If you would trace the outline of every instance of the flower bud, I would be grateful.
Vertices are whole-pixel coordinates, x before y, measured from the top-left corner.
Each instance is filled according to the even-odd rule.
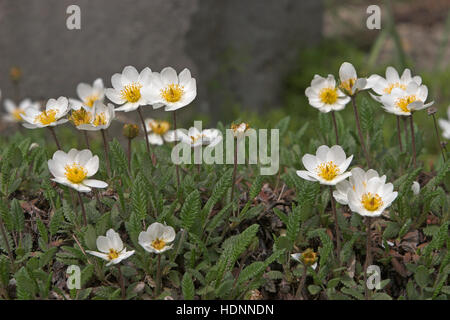
[[[18,82],[20,79],[22,75],[22,72],[20,68],[18,67],[12,67],[10,70],[10,77],[13,82]]]
[[[122,131],[124,136],[131,140],[138,136],[139,132],[139,127],[135,124],[125,124],[123,127],[123,131]]]

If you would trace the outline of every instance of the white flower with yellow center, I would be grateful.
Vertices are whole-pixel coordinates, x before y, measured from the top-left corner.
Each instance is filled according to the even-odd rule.
[[[63,118],[68,112],[70,108],[69,107],[68,99],[65,97],[59,97],[57,100],[53,99],[49,99],[46,105],[45,110],[41,111],[36,109],[32,107],[27,108],[21,118],[24,120],[23,126],[30,129],[40,128],[45,127],[52,126],[56,126],[64,123],[68,121],[68,119]]]
[[[20,102],[18,106],[11,100],[9,99],[5,99],[4,104],[5,109],[7,113],[7,114],[3,116],[3,119],[8,122],[21,122],[23,121],[22,117],[25,113],[26,108],[32,108],[38,111],[40,110],[40,105],[37,101],[33,103],[30,99],[25,99]]]
[[[346,155],[341,146],[335,145],[330,148],[328,146],[322,145],[317,150],[315,156],[310,154],[305,154],[302,159],[303,164],[306,170],[300,170],[296,171],[297,175],[306,180],[313,181],[317,181],[324,185],[335,185],[344,180],[352,174],[346,171],[352,161],[353,155],[347,158]]]
[[[371,75],[368,79],[371,89],[379,96],[371,94],[371,96],[377,101],[381,103],[380,96],[391,94],[392,90],[396,88],[400,89],[405,90],[410,82],[415,82],[419,87],[422,83],[422,80],[420,76],[416,76],[412,77],[410,69],[405,69],[400,77],[396,69],[391,66],[387,67],[385,75],[386,77],[384,78],[378,75]]]
[[[98,156],[93,156],[91,151],[87,149],[83,150],[72,149],[67,153],[60,150],[55,152],[52,159],[48,160],[49,171],[55,177],[51,180],[70,187],[80,192],[90,192],[92,188],[105,188],[109,185],[101,180],[89,179],[98,172],[99,165],[99,160]]]
[[[355,167],[350,171],[351,175],[348,181],[346,180],[340,182],[336,185],[336,189],[333,193],[333,196],[337,202],[343,205],[348,205],[347,192],[348,194],[349,189],[354,189],[356,181],[362,181],[363,185],[367,185],[367,181],[374,177],[379,177],[378,172],[372,169],[365,171],[359,167]],[[386,176],[383,175],[381,178],[384,182],[386,180]]]
[[[411,82],[407,85],[406,90],[398,88],[394,88],[390,94],[381,96],[379,101],[382,103],[382,107],[388,112],[396,115],[403,116],[409,116],[412,112],[420,110],[427,108],[435,102],[425,103],[428,95],[428,88],[424,85],[419,86],[416,82]]]
[[[83,105],[92,108],[97,100],[98,101],[103,102],[105,94],[105,90],[102,78],[99,78],[94,81],[92,85],[84,83],[79,83],[76,90],[79,99],[69,99],[72,107],[77,110]]]
[[[155,145],[162,145],[166,142],[175,142],[175,130],[169,130],[170,126],[169,122],[157,120],[149,118],[145,120],[146,129],[148,133],[149,143]],[[177,136],[178,141],[179,140],[180,136]]]
[[[340,82],[339,88],[348,96],[352,96],[359,92],[359,91],[369,89],[370,85],[366,78],[358,78],[356,71],[354,67],[351,63],[345,62],[341,66],[339,70]]]
[[[442,131],[442,136],[446,139],[450,139],[450,105],[447,109],[447,115],[448,119],[438,119],[439,126],[440,126],[443,132]]]
[[[234,137],[239,138],[240,138],[244,137],[247,132],[250,128],[249,124],[244,122],[243,122],[239,124],[232,124],[231,127],[232,132]]]
[[[308,98],[310,105],[322,112],[326,113],[332,111],[336,111],[343,110],[345,106],[351,99],[343,93],[340,89],[336,87],[336,81],[333,75],[328,75],[328,77],[324,78],[316,74],[311,82],[311,86],[306,89],[305,93]]]
[[[349,206],[352,211],[361,215],[362,216],[375,217],[380,216],[385,209],[390,206],[399,193],[393,191],[393,183],[386,183],[383,177],[373,177],[366,182],[359,178],[355,179],[354,189],[350,188],[347,193],[348,203]]]
[[[114,103],[122,106],[116,109],[116,111],[123,111],[127,112],[135,110],[141,106],[149,104],[143,96],[143,91],[147,88],[151,86],[152,80],[152,72],[150,68],[144,68],[140,73],[132,66],[126,66],[121,73],[117,73],[112,76],[111,81],[113,88],[109,88],[105,90],[106,97]]]
[[[165,111],[174,111],[190,104],[195,98],[197,94],[196,84],[196,80],[192,78],[189,69],[184,69],[178,76],[174,69],[170,67],[166,67],[160,73],[154,72],[153,77],[152,86],[143,89],[142,91],[148,102],[152,104],[155,109],[165,106]]]
[[[95,131],[107,129],[110,125],[115,116],[114,106],[110,103],[106,106],[100,101],[96,101],[91,109],[83,105],[79,110],[72,110],[72,114],[69,118],[74,124],[78,129],[82,130]]]
[[[207,129],[200,131],[196,127],[192,127],[187,131],[184,129],[180,129],[177,133],[179,138],[183,143],[187,144],[192,147],[196,147],[204,145],[208,145],[212,147],[218,144],[222,139],[222,135],[219,129]]]
[[[86,252],[102,259],[108,261],[107,266],[118,264],[118,263],[134,254],[135,250],[127,251],[123,244],[119,234],[112,229],[109,229],[106,234],[106,236],[99,236],[96,242],[98,251],[100,252],[87,250]]]
[[[149,226],[147,230],[140,233],[138,239],[139,244],[147,251],[153,253],[161,253],[172,248],[172,245],[168,245],[174,240],[176,235],[174,230],[172,227],[161,224],[162,223],[155,222]]]

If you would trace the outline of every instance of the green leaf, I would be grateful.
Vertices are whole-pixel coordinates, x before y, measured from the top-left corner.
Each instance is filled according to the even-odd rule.
[[[320,286],[314,285],[309,285],[308,287],[308,291],[313,295],[315,295],[319,293],[322,289]]]
[[[416,269],[415,275],[414,273],[414,278],[416,282],[421,288],[425,288],[428,284],[430,279],[428,270],[425,266],[421,265]]]
[[[182,290],[183,296],[185,300],[194,300],[195,293],[195,289],[194,284],[192,280],[191,275],[187,272],[186,272],[183,277],[182,282]]]
[[[195,190],[189,194],[181,210],[180,216],[182,223],[183,228],[191,232],[193,226],[197,219],[200,212],[201,203],[200,199],[200,195],[198,191],[199,190]]]

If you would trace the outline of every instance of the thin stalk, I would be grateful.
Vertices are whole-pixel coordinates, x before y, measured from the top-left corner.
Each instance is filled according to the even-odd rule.
[[[352,95],[351,99],[354,111],[356,122],[357,128],[361,146],[363,150],[367,163],[368,167],[371,167],[370,163],[370,159],[366,148],[360,125],[359,115],[356,103],[356,97]]]
[[[158,254],[157,263],[157,267],[156,284],[156,296],[159,296],[160,291],[161,287],[161,269],[160,265],[161,261],[161,254]]]
[[[122,272],[119,264],[115,265],[117,266],[119,276],[119,280],[121,288],[122,300],[125,300],[126,298],[126,293],[124,280]]]
[[[403,148],[401,135],[400,120],[400,116],[396,116],[397,124],[397,133],[399,144],[400,152],[403,152]]]
[[[177,128],[176,115],[176,111],[174,111],[173,114],[173,122],[175,137],[175,141],[179,140],[178,139],[177,134]],[[175,164],[176,171],[177,185],[177,192],[179,191],[180,187],[180,183],[179,168],[178,164]]]
[[[304,271],[300,280],[300,282],[295,295],[295,298],[299,300],[302,298],[302,292],[306,281],[307,273],[307,267],[308,266],[304,265]]]
[[[78,198],[81,208],[83,216],[84,226],[87,226],[87,218],[85,209],[84,204],[82,200],[81,193],[79,192],[77,192]]]
[[[329,189],[332,207],[333,216],[335,221],[336,245],[337,243],[337,260],[339,265],[340,265],[340,261],[341,243],[341,236],[340,229],[339,227],[337,214],[335,201],[334,200],[332,186],[329,186]]]
[[[152,161],[152,164],[155,165],[154,154],[152,154],[149,141],[148,134],[144,118],[142,114],[141,108],[140,106],[137,110],[143,127],[146,144],[147,151],[149,156]]]
[[[90,145],[89,140],[88,134],[86,130],[83,130],[83,133],[86,145],[88,149],[91,149]]]
[[[46,127],[48,128],[51,133],[52,136],[55,141],[56,144],[58,149],[61,150],[61,146],[57,138],[54,128],[51,126]]]
[[[13,266],[13,270],[15,269],[14,266],[14,257],[10,246],[8,240],[7,234],[3,221],[0,216],[0,230],[2,234],[3,239],[7,249],[9,258],[12,266]]]
[[[104,150],[106,162],[106,166],[107,172],[108,177],[111,177],[111,171],[109,155],[109,151],[108,144],[105,131],[104,129],[101,129],[102,137],[104,146]]]
[[[367,283],[367,269],[368,267],[371,263],[371,218],[366,216],[367,241],[366,244],[366,258],[364,266],[364,281],[365,295],[365,299],[368,300],[369,295]]]
[[[414,128],[413,117],[413,113],[411,113],[410,117],[409,115],[410,123],[411,135],[412,135],[411,139],[412,143],[413,163],[414,168],[416,168],[416,152],[415,137]]]
[[[338,130],[335,114],[335,111],[331,111],[331,114],[334,126],[336,141],[336,145],[339,145],[339,141]]]
[[[128,160],[128,166],[130,174],[131,176],[131,162],[132,146],[132,139],[128,139],[128,148],[127,152]]]
[[[234,195],[234,191],[236,179],[237,167],[237,140],[235,140],[234,153],[234,160],[233,164],[234,166],[232,180],[232,187],[231,191],[230,202],[233,202]],[[233,217],[234,215],[234,208],[233,210]]]
[[[409,140],[409,136],[407,128],[408,124],[407,123],[407,117],[402,117],[403,119],[404,130],[405,138],[405,150],[406,152],[408,148],[407,146],[408,142],[407,141]]]
[[[444,162],[446,161],[445,156],[444,150],[441,142],[439,133],[438,128],[436,121],[436,119],[434,113],[432,115],[435,129],[436,135],[440,150],[441,150],[442,157]]]

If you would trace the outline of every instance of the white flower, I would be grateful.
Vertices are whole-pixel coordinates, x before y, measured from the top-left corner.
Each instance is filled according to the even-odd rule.
[[[346,155],[341,146],[335,145],[330,148],[328,146],[322,145],[316,150],[316,156],[309,154],[305,154],[302,159],[303,164],[306,170],[297,170],[297,175],[306,180],[313,181],[317,181],[325,185],[335,185],[350,176],[351,176],[351,173],[346,171],[352,161],[353,155],[347,158]]]
[[[349,208],[354,212],[364,216],[375,217],[380,216],[385,209],[390,206],[399,193],[393,191],[393,183],[385,183],[385,179],[377,177],[373,177],[366,182],[359,178],[355,179],[354,189],[350,188],[347,195]]]
[[[114,106],[110,103],[106,106],[101,101],[97,100],[94,104],[92,108],[83,105],[77,110],[73,109],[71,115],[69,119],[77,128],[81,130],[96,131],[103,129],[107,129],[110,125],[115,116]]]
[[[345,106],[350,100],[350,98],[344,94],[341,90],[336,87],[336,81],[333,75],[328,75],[328,77],[324,78],[316,74],[311,82],[311,86],[306,89],[305,93],[308,98],[310,105],[322,112],[326,113],[332,111],[336,111],[343,110]]]
[[[378,75],[371,75],[368,79],[368,81],[372,90],[380,96],[370,94],[376,101],[381,102],[380,97],[381,96],[390,94],[394,88],[405,90],[410,82],[415,82],[419,87],[422,83],[422,80],[420,76],[416,76],[412,77],[409,69],[404,70],[401,77],[395,68],[389,66],[386,70],[386,79]]]
[[[450,105],[447,109],[447,114],[448,120],[446,119],[438,119],[439,126],[440,126],[442,130],[443,130],[442,135],[445,139],[450,139]]]
[[[114,265],[119,263],[123,260],[133,255],[135,251],[127,251],[123,244],[119,234],[112,229],[109,229],[106,234],[106,236],[99,236],[96,242],[97,248],[100,252],[93,251],[87,250],[86,252],[92,255],[96,256],[110,262],[106,266]]]
[[[308,248],[303,253],[299,253],[291,254],[291,257],[295,260],[305,265],[306,266],[311,266],[311,268],[315,270],[317,267],[318,254],[313,251],[312,249]]]
[[[217,129],[207,129],[200,131],[195,127],[191,127],[188,131],[180,129],[177,133],[179,137],[182,142],[191,146],[192,147],[196,147],[204,145],[208,145],[212,147],[218,144],[222,139],[221,132]]]
[[[420,184],[416,181],[415,180],[412,184],[411,189],[412,190],[414,195],[418,195],[420,192]]]
[[[195,98],[197,94],[196,84],[196,80],[192,78],[189,69],[184,69],[178,76],[174,69],[170,67],[166,67],[160,73],[154,72],[153,75],[152,86],[150,87],[143,88],[142,92],[148,102],[152,104],[154,109],[165,106],[165,111],[174,111],[183,107],[191,103]]]
[[[370,168],[367,172],[357,166],[350,171],[351,175],[348,181],[346,180],[340,182],[336,185],[336,189],[333,193],[333,196],[337,202],[343,205],[348,205],[347,193],[349,189],[354,189],[355,181],[362,181],[366,185],[368,180],[374,177],[379,177],[378,172]],[[381,178],[386,180],[386,176],[383,175]]]
[[[139,244],[147,251],[153,253],[161,253],[172,248],[172,245],[167,245],[175,239],[175,232],[173,228],[169,226],[166,226],[160,223],[156,222],[149,226],[147,230],[140,233],[138,239]]]
[[[146,131],[150,134],[148,134],[149,143],[155,145],[163,145],[165,140],[167,142],[172,142],[176,141],[175,136],[175,130],[169,130],[170,126],[169,122],[165,121],[160,121],[149,118],[145,120]],[[180,134],[178,130],[177,131],[178,133],[176,137],[178,141],[180,138]]]
[[[139,75],[138,71],[132,66],[128,66],[123,69],[122,73],[116,73],[111,77],[111,81],[113,88],[106,89],[105,93],[108,99],[114,103],[122,106],[116,109],[116,111],[123,111],[127,112],[135,110],[140,106],[149,104],[143,96],[143,91],[147,88],[151,86],[152,80],[152,71],[148,67],[143,69]]]
[[[68,121],[68,119],[62,119],[67,114],[69,110],[68,98],[60,96],[57,100],[53,99],[48,100],[44,111],[40,111],[32,107],[25,109],[25,113],[21,116],[24,121],[24,127],[31,129],[57,125],[62,124]]]
[[[356,71],[354,67],[351,63],[345,62],[341,66],[339,70],[340,82],[339,86],[342,91],[349,96],[353,96],[359,91],[369,89],[369,83],[366,78],[358,78]]]
[[[84,83],[79,83],[76,90],[78,95],[79,99],[69,99],[70,102],[73,109],[78,110],[82,105],[92,108],[95,102],[99,101],[103,102],[104,98],[105,92],[103,81],[100,77],[94,81],[92,86],[88,84]]]
[[[231,125],[231,129],[233,133],[234,137],[241,138],[243,137],[250,128],[249,124],[248,124],[244,122],[243,123],[237,124],[233,124]]]
[[[419,85],[413,81],[408,84],[405,90],[398,88],[394,88],[390,94],[381,96],[379,101],[383,104],[383,108],[388,112],[396,115],[403,116],[409,116],[414,111],[421,110],[427,108],[435,102],[432,102],[425,104],[428,94],[428,88],[424,85]]]
[[[26,108],[32,108],[36,110],[40,110],[40,105],[37,101],[33,103],[30,99],[25,99],[20,102],[18,106],[11,100],[9,99],[5,99],[4,104],[5,109],[7,112],[7,114],[3,116],[3,119],[8,122],[21,122],[23,121],[22,117],[25,113]]]
[[[98,171],[99,165],[99,160],[98,156],[93,156],[91,151],[87,149],[79,151],[76,149],[72,149],[67,153],[60,150],[55,152],[52,159],[48,160],[48,164],[49,170],[54,177],[52,180],[58,183],[71,187],[80,192],[90,192],[92,188],[105,188],[108,186],[105,182],[93,179],[88,179]]]

